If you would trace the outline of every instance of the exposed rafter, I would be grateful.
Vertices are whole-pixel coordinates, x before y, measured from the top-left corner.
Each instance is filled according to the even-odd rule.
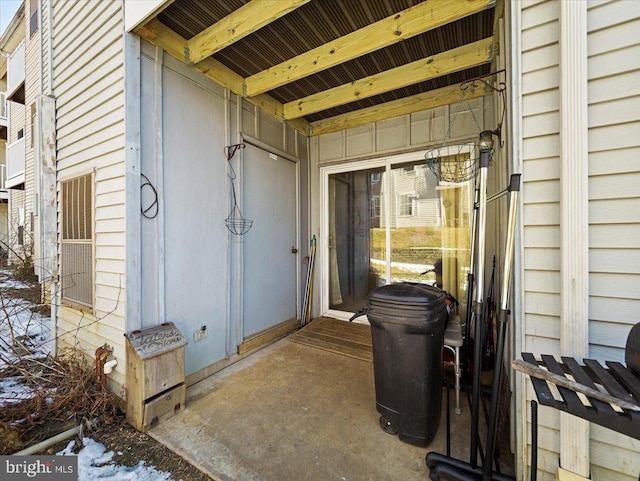
[[[183,63],[187,63],[184,53],[188,41],[156,19],[154,19],[135,30],[140,36],[163,50]],[[243,95],[244,78],[213,58],[207,58],[192,66],[209,78],[238,95]],[[246,100],[259,107],[269,114],[280,120],[284,119],[284,112],[283,105],[268,95],[262,94]],[[287,122],[301,132],[308,136],[308,123],[303,119]]]
[[[503,47],[500,40],[500,21],[504,14],[504,0],[497,0],[495,8],[494,21],[493,32],[494,58],[492,61],[491,70],[494,71],[498,69],[496,62],[496,57],[500,54]]]
[[[290,119],[299,118],[303,116],[414,84],[490,62],[492,58],[492,45],[493,39],[491,37],[444,52],[387,71],[327,90],[284,104],[284,119]]]
[[[311,0],[251,0],[251,1],[220,20],[189,40],[184,55],[187,63],[192,64],[197,63],[268,24],[305,4]]]
[[[245,78],[237,72],[249,70],[242,67],[241,58],[252,60],[250,48],[265,48],[270,37],[262,28],[301,6],[308,5],[288,20],[276,23],[299,37],[305,29],[305,18],[319,22],[326,13],[308,0],[251,0],[190,39],[186,39],[158,19],[167,17],[173,27],[182,26],[187,31],[194,29],[181,16],[192,8],[188,0],[177,0],[179,8],[173,7],[135,30],[144,38],[168,53],[279,120],[283,120],[305,135],[317,135],[457,102],[461,94],[458,84],[357,110],[353,102],[414,85],[422,91],[422,82],[485,65],[479,72],[487,72],[499,46],[499,19],[504,13],[504,0],[428,0],[381,19],[339,38],[321,29],[315,33],[328,42],[305,52],[301,44],[295,43],[297,56]],[[390,62],[394,68],[363,78],[363,64],[371,61],[375,65],[384,65],[382,48],[419,36],[421,40],[410,40]],[[348,62],[357,65],[351,73],[340,77],[343,85],[318,92],[311,84],[318,79],[320,85],[331,83],[324,71]],[[449,49],[417,61],[410,60],[409,49],[419,46],[422,51],[434,50],[434,44]],[[352,111],[328,119],[325,111],[339,106]],[[475,98],[488,93],[478,89],[464,91],[465,98]],[[323,119],[309,124],[303,117],[314,114]],[[473,27],[468,37],[459,28]],[[278,89],[292,82],[292,88]],[[354,14],[349,9],[344,7],[345,14]],[[472,43],[460,45],[463,38]],[[452,38],[450,29],[459,35]],[[218,57],[215,53],[228,48]],[[278,101],[269,94],[279,95]],[[205,7],[199,4],[195,12]],[[491,16],[487,12],[494,8]]]
[[[495,0],[471,0],[463,2],[459,0],[440,0],[436,2],[428,1],[417,5],[309,51],[294,58],[246,78],[246,95],[251,96],[260,94],[350,60],[460,19],[486,9],[494,4]]]
[[[434,90],[428,92],[392,101],[314,122],[310,123],[310,135],[314,136],[333,132],[391,118],[441,106],[456,103],[461,100],[468,100],[492,94],[493,90],[484,88],[468,89],[463,92],[458,84]]]

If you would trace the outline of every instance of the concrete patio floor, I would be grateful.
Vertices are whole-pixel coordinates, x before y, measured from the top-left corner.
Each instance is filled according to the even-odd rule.
[[[186,409],[151,430],[149,434],[219,481],[242,481],[335,480],[339,481],[388,480],[416,481],[429,479],[424,457],[428,451],[446,452],[446,403],[444,399],[441,420],[435,440],[427,447],[416,447],[382,431],[375,405],[375,393],[372,363],[293,343],[285,338],[223,370],[188,389]],[[458,459],[468,460],[470,414],[464,401],[461,415],[452,414],[451,454]]]

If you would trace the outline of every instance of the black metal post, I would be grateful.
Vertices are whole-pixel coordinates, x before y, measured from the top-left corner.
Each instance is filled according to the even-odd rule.
[[[497,418],[499,405],[505,343],[508,316],[509,312],[508,307],[512,263],[515,240],[515,232],[517,201],[520,185],[520,174],[511,175],[507,238],[505,246],[500,307],[498,314],[498,330],[494,374],[487,439],[486,454],[483,475],[483,481],[491,481],[492,477],[497,425]]]
[[[537,464],[538,432],[538,404],[536,400],[531,400],[531,422],[532,426],[531,447],[531,464],[530,481],[537,481]]]
[[[480,154],[479,194],[478,211],[478,228],[476,261],[476,293],[474,307],[475,319],[474,334],[474,358],[472,390],[472,405],[470,447],[470,463],[472,468],[477,468],[479,410],[481,387],[480,382],[482,350],[483,319],[485,251],[487,183],[487,173],[492,150],[482,149]]]

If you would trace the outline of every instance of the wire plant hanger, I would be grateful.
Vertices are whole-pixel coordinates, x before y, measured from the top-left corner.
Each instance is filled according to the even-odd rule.
[[[241,236],[246,234],[252,227],[253,221],[243,217],[242,213],[238,205],[235,187],[236,173],[231,163],[231,160],[239,149],[245,147],[245,144],[241,143],[228,146],[226,146],[224,150],[229,167],[228,176],[230,180],[232,194],[233,204],[229,214],[225,220],[225,224],[227,228],[232,234]]]
[[[456,147],[447,145],[467,90],[479,88],[478,82],[484,83],[484,88],[489,88],[501,94],[503,101],[503,108],[502,115],[497,130],[490,133],[500,137],[501,128],[504,120],[506,107],[505,98],[505,83],[500,83],[498,88],[494,87],[491,83],[483,78],[499,74],[502,70],[487,75],[470,79],[460,84],[461,94],[449,123],[447,131],[441,145],[426,152],[425,161],[438,180],[448,182],[464,182],[475,178],[479,170],[479,154],[472,158],[467,158],[467,152],[478,152],[476,143],[457,144],[457,152],[451,151]],[[467,106],[480,133],[482,129],[472,107],[467,99]],[[464,153],[465,159],[461,159]]]

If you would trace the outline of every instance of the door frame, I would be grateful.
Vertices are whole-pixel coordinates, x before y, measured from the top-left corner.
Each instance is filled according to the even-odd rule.
[[[389,175],[392,165],[423,159],[427,151],[418,151],[409,153],[348,162],[335,165],[320,167],[320,237],[318,243],[318,248],[321,253],[320,259],[321,283],[321,296],[320,305],[322,314],[338,319],[347,320],[351,317],[352,313],[329,308],[329,176],[333,174],[356,171],[374,168],[385,167],[385,172]],[[387,266],[387,278],[390,274],[390,230],[386,231],[386,252],[385,259]],[[389,209],[385,209],[386,225],[389,225],[391,213]],[[390,176],[386,174],[384,182],[388,183]],[[358,320],[368,322],[365,315]],[[388,191],[388,184],[383,187]]]
[[[329,308],[329,191],[329,176],[333,174],[384,167],[386,172],[384,188],[385,192],[390,192],[391,170],[393,165],[423,160],[429,150],[420,150],[412,152],[368,159],[352,161],[328,166],[320,166],[320,234],[318,243],[321,278],[321,297],[320,302],[321,314],[341,320],[348,320],[353,313]],[[387,227],[386,232],[386,253],[385,258],[387,279],[391,279],[391,232]],[[455,143],[442,147],[442,153],[449,150],[459,152],[461,146],[465,146],[470,142],[461,140]],[[386,227],[391,225],[391,209],[387,208],[384,211]],[[362,322],[368,322],[367,318],[363,316],[358,319]],[[473,155],[472,149],[468,146],[468,151]]]
[[[301,263],[301,240],[300,197],[300,165],[301,159],[252,137],[246,133],[240,132],[240,141],[267,153],[281,158],[295,164],[295,236],[297,244],[297,253],[295,253],[295,295],[296,317],[300,318],[301,302],[300,275]],[[273,329],[278,329],[279,324],[244,340],[244,301],[245,295],[243,286],[245,271],[243,259],[244,248],[239,248],[239,270],[236,306],[237,312],[235,325],[236,345],[236,350],[249,340],[267,333]],[[241,149],[238,177],[240,181],[240,190],[236,192],[240,199],[247,194],[245,190],[243,173],[244,165],[244,149]],[[288,324],[289,320],[284,319],[282,325]]]

